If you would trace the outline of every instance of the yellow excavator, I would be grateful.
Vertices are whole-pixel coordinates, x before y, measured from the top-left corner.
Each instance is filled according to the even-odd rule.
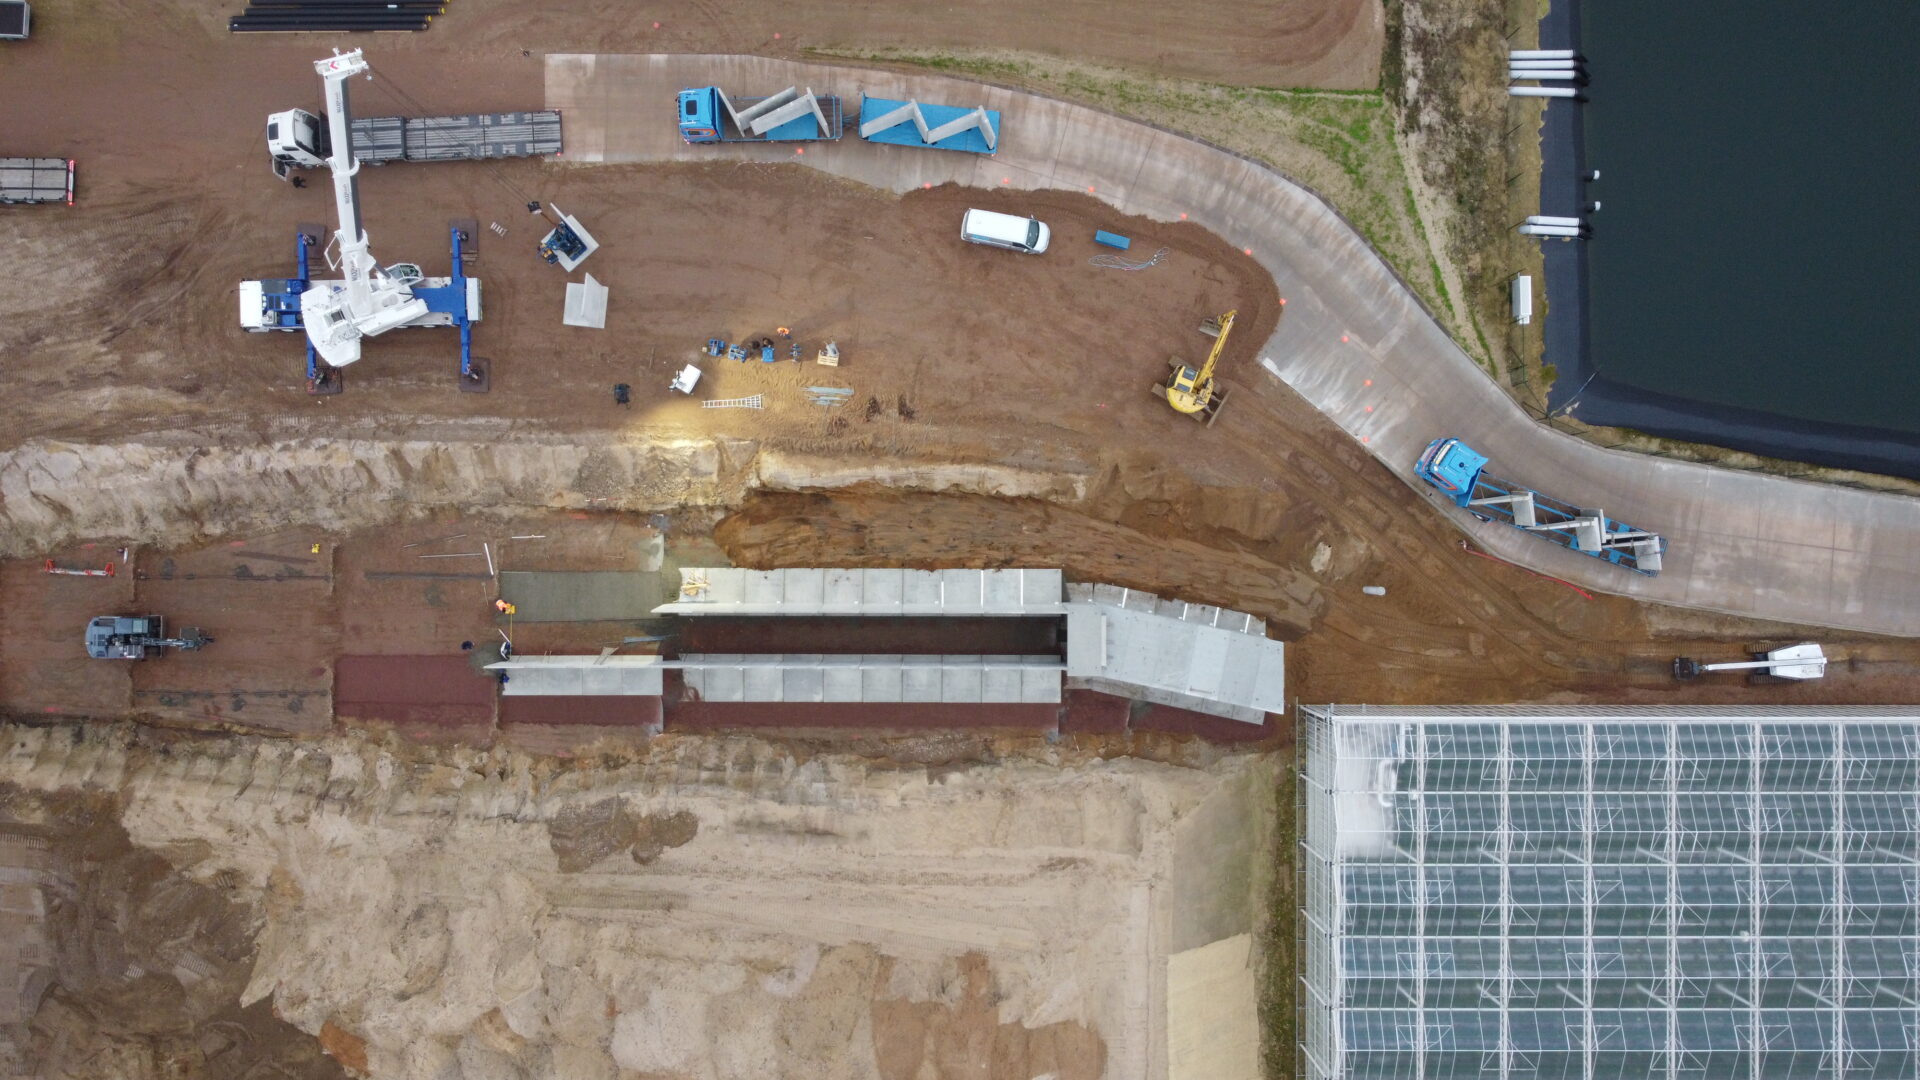
[[[1197,370],[1176,357],[1169,360],[1171,371],[1168,383],[1151,388],[1155,396],[1162,396],[1175,410],[1209,426],[1213,423],[1229,394],[1228,389],[1215,382],[1215,372],[1238,311],[1230,311],[1199,326],[1200,331],[1216,339],[1204,365]]]

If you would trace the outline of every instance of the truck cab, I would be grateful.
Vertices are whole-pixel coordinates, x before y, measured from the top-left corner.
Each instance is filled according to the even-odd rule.
[[[323,166],[330,152],[330,140],[326,128],[315,115],[304,110],[294,109],[270,115],[267,127],[267,142],[275,174],[284,179],[292,168],[307,168]]]
[[[678,95],[677,113],[679,130],[684,140],[690,144],[722,142],[720,121],[718,117],[718,97],[714,86],[680,91]]]
[[[1489,459],[1478,453],[1456,438],[1441,438],[1430,443],[1416,463],[1415,470],[1417,475],[1445,493],[1464,507],[1471,498],[1474,482]]]

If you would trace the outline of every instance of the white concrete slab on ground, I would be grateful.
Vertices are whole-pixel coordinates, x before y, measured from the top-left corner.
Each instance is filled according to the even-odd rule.
[[[1018,704],[1055,704],[1061,701],[1061,660],[1053,656],[953,655],[690,654],[664,664],[683,671],[686,688],[702,701],[745,703],[784,702]]]
[[[503,696],[660,696],[663,691],[661,658],[653,655],[606,656],[594,655],[558,655],[554,656],[518,656],[486,666],[487,670],[510,674],[510,680],[500,688]]]
[[[1434,508],[1489,551],[1522,565],[1596,589],[1656,601],[1788,621],[1900,634],[1920,631],[1920,500],[1606,450],[1550,430],[1528,417],[1446,334],[1389,266],[1318,196],[1254,161],[1083,106],[949,78],[737,56],[553,54],[546,59],[547,107],[566,110],[570,161],[792,161],[895,192],[938,183],[1085,190],[1123,212],[1174,221],[1183,212],[1266,266],[1288,301],[1287,316],[1259,352],[1272,372],[1417,490],[1429,490],[1411,474],[1419,450],[1432,438],[1457,434],[1489,456],[1502,475],[1666,536],[1671,544],[1660,577],[1646,578],[1506,528],[1484,527],[1436,496]],[[690,146],[680,140],[668,106],[680,88],[716,84],[763,92],[800,83],[857,100],[860,91],[896,99],[979,100],[1003,113],[1000,150],[994,157],[865,144],[856,137],[807,145],[802,156],[789,145]],[[1747,512],[1765,506],[1764,523]]]
[[[1062,612],[1063,573],[1056,569],[941,570],[794,568],[760,571],[726,567],[682,568],[679,597],[654,609],[656,614],[708,615],[853,616],[921,615],[1048,615]]]
[[[604,329],[606,320],[608,297],[608,289],[589,273],[585,275],[584,283],[568,283],[566,287],[563,315],[564,325],[598,329]]]

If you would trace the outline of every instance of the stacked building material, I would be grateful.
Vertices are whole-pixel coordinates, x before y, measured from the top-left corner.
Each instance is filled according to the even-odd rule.
[[[330,32],[419,31],[427,29],[433,16],[444,13],[444,0],[251,0],[243,14],[229,18],[230,32]]]

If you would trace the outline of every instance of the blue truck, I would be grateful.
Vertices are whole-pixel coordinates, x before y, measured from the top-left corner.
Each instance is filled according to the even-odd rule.
[[[1651,577],[1659,574],[1666,543],[1661,536],[1620,523],[1601,512],[1585,510],[1517,484],[1486,474],[1487,459],[1457,438],[1443,437],[1430,443],[1415,464],[1415,473],[1482,521],[1497,521],[1547,539],[1570,549]]]
[[[817,96],[809,87],[804,93],[794,86],[771,96],[731,100],[716,86],[682,90],[677,97],[678,130],[686,143],[832,141],[842,138],[844,122],[841,101],[836,95]]]
[[[676,116],[681,137],[688,144],[835,141],[842,138],[847,120],[841,99],[834,95],[816,95],[811,88],[790,87],[769,97],[730,99],[717,85],[683,90],[677,95]],[[859,137],[869,142],[960,151],[991,155],[997,151],[1002,115],[996,110],[924,104],[913,100],[893,100],[862,95],[859,116]]]

